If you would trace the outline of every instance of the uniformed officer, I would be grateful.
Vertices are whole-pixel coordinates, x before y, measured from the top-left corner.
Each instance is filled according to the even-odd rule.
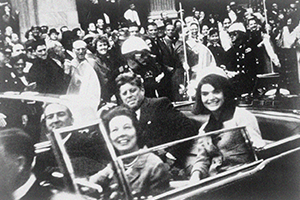
[[[12,70],[10,64],[9,66],[10,56],[10,52],[7,51],[7,49],[1,49],[0,52],[0,92],[5,92],[9,90],[11,90],[10,89],[14,83],[13,77],[11,75]]]
[[[127,61],[127,66],[126,66],[118,71],[123,72],[130,71],[140,75],[144,79],[145,97],[158,97],[158,90],[162,88],[161,82],[162,78],[166,75],[162,71],[161,67],[150,54],[150,49],[144,40],[138,37],[132,36],[124,42],[121,48],[121,52],[125,57]]]
[[[226,62],[226,71],[232,82],[238,97],[239,96],[246,93],[251,94],[253,91],[256,76],[257,72],[257,66],[253,50],[246,42],[246,29],[242,23],[233,23],[228,30],[233,46],[227,51],[226,56],[227,61]]]

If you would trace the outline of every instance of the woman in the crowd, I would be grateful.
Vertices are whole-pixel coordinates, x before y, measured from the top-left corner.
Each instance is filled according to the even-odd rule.
[[[265,143],[262,139],[258,123],[254,115],[244,109],[237,107],[234,98],[234,91],[224,72],[219,67],[203,76],[197,88],[196,95],[196,101],[193,113],[196,114],[203,114],[205,113],[210,115],[209,119],[199,130],[200,135],[213,131],[240,126],[245,126],[245,131],[247,136],[251,142],[253,147],[258,148],[262,147]],[[197,157],[191,173],[190,182],[195,183],[204,178],[229,169],[235,166],[254,161],[254,157],[252,149],[245,143],[245,139],[241,133],[241,131],[229,131],[217,135],[207,136],[199,139],[197,146]]]
[[[77,28],[72,29],[72,33],[74,38],[74,40],[83,39],[83,38],[85,35],[85,33],[81,28],[77,27]]]
[[[101,98],[106,102],[110,101],[111,98],[115,92],[116,91],[114,81],[118,73],[116,71],[118,67],[117,67],[115,61],[114,63],[115,58],[112,58],[109,51],[109,42],[107,37],[105,36],[100,36],[95,39],[93,43],[96,50],[94,58],[96,63],[95,62],[94,68],[96,72],[100,82],[101,86]]]
[[[207,24],[203,24],[201,28],[201,32],[200,37],[203,44],[203,45],[207,46],[208,40],[208,35],[210,28]]]
[[[168,188],[169,186],[169,174],[166,166],[159,157],[152,153],[145,154],[123,160],[126,175],[132,190],[137,194],[145,196],[156,194]],[[103,118],[104,124],[107,129],[111,141],[118,154],[122,155],[134,152],[139,150],[139,125],[134,113],[129,109],[122,107],[117,107],[108,112]],[[112,184],[115,180],[111,164],[109,164],[106,168],[91,176],[89,180],[94,183],[99,183],[105,190],[105,183]]]
[[[24,73],[23,70],[25,67],[26,59],[26,55],[22,53],[22,54],[12,57],[10,61],[10,64],[12,67],[10,75],[11,76],[9,89],[7,90],[14,91],[18,91],[22,92],[28,84],[28,81],[27,81]]]

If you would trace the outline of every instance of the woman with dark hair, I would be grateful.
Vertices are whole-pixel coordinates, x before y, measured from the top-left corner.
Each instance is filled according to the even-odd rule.
[[[201,40],[203,45],[207,46],[208,42],[208,34],[211,27],[210,27],[208,23],[204,23],[206,24],[202,24],[202,26],[200,28],[200,32],[201,34],[199,36],[200,40]]]
[[[25,67],[26,60],[26,56],[25,54],[21,54],[13,57],[11,57],[10,64],[12,67],[11,71],[10,76],[11,77],[7,83],[8,86],[7,91],[17,91],[22,92],[26,87],[29,84],[27,80],[23,71]]]
[[[77,28],[72,29],[72,33],[74,38],[74,41],[79,39],[83,39],[83,38],[85,34],[83,30],[81,28],[77,27]]]
[[[123,160],[126,175],[132,190],[137,194],[145,196],[149,195],[153,195],[168,188],[169,186],[169,178],[168,169],[158,156],[152,153],[145,154]],[[118,154],[122,155],[134,152],[140,150],[139,139],[140,131],[138,121],[134,112],[124,107],[116,107],[107,113],[103,118],[104,124],[108,132],[111,141]],[[109,164],[106,168],[91,176],[89,180],[95,183],[99,183],[105,190],[105,183],[109,182],[109,184],[115,181],[111,164]]]
[[[200,135],[213,131],[241,126],[245,126],[245,131],[247,136],[251,142],[253,147],[259,148],[264,145],[259,128],[258,123],[254,115],[244,109],[237,107],[234,98],[234,91],[225,73],[220,69],[203,77],[198,85],[196,93],[196,101],[193,113],[196,114],[210,114],[208,122],[204,123],[199,130]],[[255,160],[251,149],[247,146],[243,137],[240,131],[229,131],[216,135],[208,136],[200,138],[197,145],[197,157],[191,173],[191,182],[194,183],[206,177],[229,169],[235,166],[253,161]]]
[[[101,87],[101,97],[104,102],[108,102],[112,99],[111,98],[115,93],[116,92],[114,80],[118,74],[117,70],[118,68],[117,64],[114,61],[109,50],[109,41],[107,37],[105,36],[100,36],[96,38],[95,38],[93,42],[93,46],[96,51],[94,55],[95,63],[94,68],[97,74]]]
[[[175,29],[174,32],[174,33],[176,40],[178,40],[182,41],[182,37],[181,39],[182,33],[182,23],[180,19],[176,19],[178,20],[175,20],[173,24]]]

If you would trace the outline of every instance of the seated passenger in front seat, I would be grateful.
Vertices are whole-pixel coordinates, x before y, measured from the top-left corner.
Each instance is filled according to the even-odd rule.
[[[159,157],[152,153],[148,153],[134,157],[131,157],[123,160],[126,175],[130,185],[135,194],[145,196],[157,194],[161,191],[165,191],[169,186],[169,178],[168,168]],[[104,125],[106,126],[111,141],[118,154],[123,155],[140,150],[139,145],[139,125],[134,113],[125,107],[116,107],[104,116]],[[106,168],[91,176],[89,180],[94,183],[100,184],[104,189],[116,182],[116,177],[114,174],[111,163]]]
[[[245,126],[247,136],[251,142],[253,147],[260,148],[265,144],[262,138],[257,121],[254,115],[248,111],[237,107],[234,98],[233,89],[225,73],[217,67],[216,70],[211,70],[210,74],[206,74],[201,80],[197,88],[196,95],[196,101],[193,113],[198,114],[203,113],[210,114],[209,120],[200,128],[199,133],[200,135],[208,132],[219,130],[225,128],[233,128],[239,126]],[[192,170],[190,181],[192,183],[196,183],[201,179],[219,173],[228,169],[231,167],[254,161],[254,154],[246,143],[240,131],[229,131],[216,135],[208,136],[200,138],[197,145],[197,157]]]
[[[108,153],[105,151],[105,147],[102,145],[95,146],[90,143],[93,138],[90,139],[81,134],[72,133],[68,140],[64,141],[64,145],[71,160],[71,162],[75,172],[75,175],[79,177],[85,177],[91,175],[105,167],[108,161],[109,157]],[[54,140],[53,132],[54,130],[62,128],[71,126],[77,123],[77,124],[84,123],[75,115],[66,105],[58,103],[49,103],[44,106],[44,112],[42,118],[42,127],[44,134],[42,140]],[[43,163],[47,163],[50,165],[54,165],[50,161],[48,157],[39,159],[43,159],[40,163],[42,169],[45,164]],[[79,114],[86,116],[87,114],[83,112],[87,112],[90,110],[85,110]],[[88,117],[85,117],[86,121],[88,122]],[[90,113],[91,116],[94,113]],[[92,117],[89,118],[93,119]],[[101,142],[104,143],[104,141]]]

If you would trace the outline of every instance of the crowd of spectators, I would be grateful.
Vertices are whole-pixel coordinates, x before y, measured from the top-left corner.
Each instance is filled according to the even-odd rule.
[[[256,74],[280,72],[282,76],[281,85],[296,95],[299,91],[299,78],[295,72],[299,71],[299,12],[299,4],[297,1],[285,8],[279,8],[275,2],[266,14],[261,6],[244,8],[232,1],[227,7],[228,15],[221,19],[216,15],[199,10],[194,7],[192,16],[184,16],[184,21],[180,20],[180,10],[177,19],[170,19],[166,13],[161,13],[161,19],[153,20],[142,26],[133,3],[124,14],[124,19],[119,24],[118,29],[112,30],[106,19],[99,18],[96,23],[90,22],[86,31],[78,27],[71,30],[66,26],[62,26],[59,31],[46,25],[40,26],[34,25],[25,34],[26,41],[21,42],[17,26],[17,17],[9,4],[3,4],[4,15],[2,17],[1,52],[2,56],[1,66],[1,91],[14,90],[20,91],[29,89],[44,93],[63,94],[67,92],[70,81],[77,66],[73,63],[76,56],[76,49],[72,44],[77,40],[82,40],[86,45],[87,51],[84,56],[97,73],[102,102],[110,101],[115,92],[114,80],[118,74],[129,69],[133,70],[132,61],[137,61],[137,67],[133,71],[139,74],[146,80],[146,96],[151,97],[160,97],[165,96],[174,101],[183,100],[188,95],[194,95],[187,92],[191,81],[196,80],[202,68],[210,66],[218,66],[228,71],[229,75],[236,84],[238,96],[244,93],[252,93]],[[125,52],[121,51],[122,43],[131,36],[141,38],[148,45],[140,49],[135,48],[136,39],[128,40],[124,46]],[[147,58],[143,64],[138,60],[143,56]],[[247,80],[244,86],[242,80]],[[236,40],[234,35],[238,35]]]
[[[79,27],[72,29],[64,25],[58,30],[52,27],[33,25],[25,34],[26,41],[20,41],[16,15],[9,4],[0,4],[4,11],[1,20],[0,51],[0,92],[13,91],[35,91],[40,93],[76,95],[76,99],[82,103],[89,106],[103,118],[103,110],[120,105],[130,110],[116,110],[112,112],[120,113],[107,121],[107,129],[116,149],[122,154],[124,150],[120,147],[128,140],[120,141],[112,139],[116,133],[115,129],[126,129],[127,124],[123,124],[125,118],[130,125],[132,141],[133,147],[129,152],[133,152],[145,146],[150,147],[196,135],[200,125],[185,116],[173,107],[170,101],[181,101],[196,97],[196,104],[205,106],[211,115],[208,124],[203,125],[200,133],[224,128],[227,121],[240,114],[234,103],[224,110],[224,101],[229,101],[228,94],[232,100],[245,94],[252,96],[259,95],[262,91],[257,87],[257,74],[280,74],[279,86],[287,89],[292,94],[300,94],[300,24],[299,13],[300,5],[298,1],[287,7],[280,8],[275,2],[267,12],[260,6],[245,8],[232,1],[227,7],[227,14],[222,20],[214,14],[194,9],[191,16],[186,16],[183,10],[178,11],[178,19],[170,19],[164,11],[158,20],[149,20],[147,24],[141,24],[133,3],[124,14],[124,18],[117,29],[112,29],[107,19],[98,18],[97,23],[89,22],[86,31]],[[73,125],[72,113],[63,105],[46,106],[43,114],[45,137],[54,129]],[[167,159],[176,160],[176,167],[184,167],[190,148],[194,145],[186,143],[161,154],[171,153],[171,157],[167,158],[159,154],[160,158],[150,154],[160,164]],[[203,72],[217,67],[225,76],[203,79]],[[217,109],[213,108],[207,102],[210,94],[220,96]],[[0,110],[0,127],[5,127],[8,119]],[[208,176],[208,166],[204,175],[196,175],[196,180]],[[259,130],[249,137],[261,139]],[[103,172],[101,170],[94,182],[98,182]],[[253,123],[256,131],[257,120],[250,114],[253,119]],[[31,171],[27,170],[25,179],[31,176]],[[204,158],[196,154],[198,163]],[[23,132],[16,130],[8,132],[16,132],[22,136]],[[21,185],[13,185],[12,191]],[[129,169],[136,164],[128,163]],[[233,88],[228,92],[227,84]],[[23,115],[19,120],[24,124]],[[134,124],[138,119],[139,127]],[[195,172],[197,167],[190,166]]]

